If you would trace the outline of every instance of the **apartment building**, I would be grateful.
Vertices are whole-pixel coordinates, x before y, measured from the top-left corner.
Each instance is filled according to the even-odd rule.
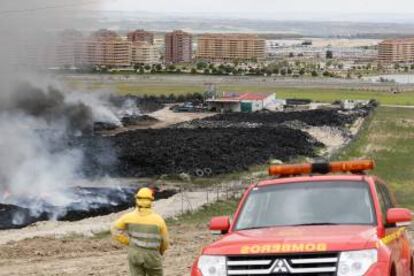
[[[262,61],[265,57],[265,39],[261,39],[257,35],[251,34],[204,34],[198,38],[197,51],[197,58],[208,61],[217,62],[231,62],[236,60],[241,61]]]
[[[56,44],[56,65],[63,67],[75,67],[85,63],[85,38],[80,31],[72,30],[66,30],[59,34]]]
[[[132,45],[132,64],[156,64],[160,63],[160,57],[159,48],[154,45],[150,44],[147,42],[134,42]]]
[[[166,63],[191,62],[192,58],[192,35],[188,33],[178,30],[165,34],[165,54],[164,58]]]
[[[139,29],[132,32],[130,32],[127,34],[127,38],[129,41],[136,42],[146,42],[150,44],[154,44],[154,34],[150,32],[145,31],[141,29]]]
[[[403,39],[395,39],[385,40],[381,42],[378,46],[378,62],[385,64],[401,62],[406,63],[414,62],[414,38],[407,38]]]

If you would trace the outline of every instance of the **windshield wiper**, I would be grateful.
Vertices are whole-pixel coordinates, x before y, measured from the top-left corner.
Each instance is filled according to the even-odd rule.
[[[249,227],[237,229],[238,231],[243,230],[250,230],[259,229],[273,227],[271,226],[256,226],[254,227]]]
[[[313,226],[328,225],[339,225],[338,223],[322,222],[318,223],[308,223],[298,224],[288,225],[291,226]]]
[[[243,230],[250,230],[266,228],[277,227],[284,227],[289,226],[287,227],[294,226],[315,226],[332,225],[341,225],[337,223],[324,222],[320,222],[322,223],[306,223],[300,224],[282,225],[273,225],[259,226],[249,227],[237,229],[238,231]]]

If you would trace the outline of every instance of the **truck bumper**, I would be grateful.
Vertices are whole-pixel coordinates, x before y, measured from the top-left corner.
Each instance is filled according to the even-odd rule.
[[[390,275],[390,271],[389,270],[390,266],[389,263],[385,262],[378,262],[372,266],[371,267],[366,274],[363,275],[366,276],[388,276]]]

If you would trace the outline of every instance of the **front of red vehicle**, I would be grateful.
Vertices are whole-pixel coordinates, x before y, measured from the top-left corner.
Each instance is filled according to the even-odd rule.
[[[316,176],[294,177],[265,181],[250,187],[246,192],[240,203],[233,222],[223,217],[212,220],[210,226],[211,230],[219,230],[228,233],[214,243],[204,248],[201,255],[193,265],[191,275],[196,276],[251,275],[288,275],[329,276],[392,275],[392,270],[403,272],[395,275],[408,275],[410,265],[404,263],[395,256],[401,253],[394,242],[404,231],[399,228],[395,231],[386,230],[382,223],[381,208],[373,178],[359,175],[343,175],[341,176]],[[394,217],[395,221],[409,221],[406,212],[397,210]]]

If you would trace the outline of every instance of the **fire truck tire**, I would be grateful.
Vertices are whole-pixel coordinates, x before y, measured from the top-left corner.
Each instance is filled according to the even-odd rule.
[[[395,265],[393,264],[391,268],[390,275],[391,276],[397,276],[396,269],[395,270]]]
[[[411,257],[410,271],[410,275],[413,276],[414,276],[414,259],[412,258]]]

